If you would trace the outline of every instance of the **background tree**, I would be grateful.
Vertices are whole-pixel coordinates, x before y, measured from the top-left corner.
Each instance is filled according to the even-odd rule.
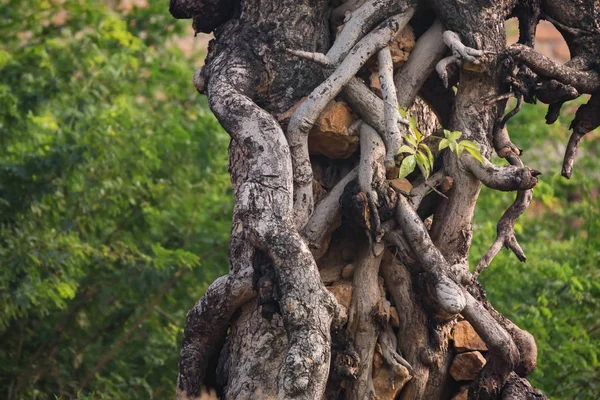
[[[197,90],[207,94],[211,109],[232,139],[228,161],[235,197],[229,274],[216,280],[188,315],[181,354],[178,384],[180,398],[197,397],[204,385],[220,387],[228,398],[276,397],[281,398],[395,398],[436,399],[467,392],[454,381],[475,379],[468,386],[468,398],[543,398],[525,379],[536,367],[537,347],[532,336],[495,311],[477,279],[503,246],[511,249],[522,262],[526,257],[515,236],[516,220],[530,204],[539,172],[523,165],[520,149],[512,143],[505,124],[527,102],[538,99],[550,105],[546,121],[555,122],[562,104],[584,93],[593,94],[588,103],[578,108],[563,165],[563,175],[570,178],[575,150],[582,136],[599,126],[597,100],[600,80],[595,66],[598,56],[598,5],[592,1],[549,2],[427,1],[326,2],[276,0],[261,2],[171,0],[171,13],[177,18],[193,18],[196,31],[215,32],[204,67],[194,75]],[[359,119],[347,128],[360,136],[360,155],[343,162],[310,157],[308,135],[321,114],[336,98],[345,100]],[[482,184],[494,190],[518,192],[515,200],[498,221],[497,238],[471,274],[468,263],[474,209]],[[535,27],[541,17],[553,23],[566,39],[573,59],[562,67],[532,50]],[[424,140],[419,128],[425,123],[401,118],[398,108],[410,108],[417,95],[426,100],[444,129]],[[394,71],[391,48],[401,31],[410,24],[418,40],[403,66]],[[520,43],[505,49],[505,20],[514,14],[520,21]],[[481,337],[465,349],[480,350],[455,355],[449,342],[453,326],[456,352],[458,324],[466,337]],[[359,79],[369,68],[378,70],[382,101]],[[394,156],[399,155],[400,174],[409,180],[388,182],[385,175],[394,173]],[[489,162],[493,151],[510,164],[500,167]],[[516,96],[518,105],[505,116],[507,98]],[[315,198],[324,185],[328,194]]]

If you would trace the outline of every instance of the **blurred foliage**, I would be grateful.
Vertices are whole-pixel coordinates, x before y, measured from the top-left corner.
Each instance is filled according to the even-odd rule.
[[[0,342],[0,398],[26,399],[71,398],[79,391],[112,399],[169,398],[173,395],[181,334],[187,310],[197,301],[210,282],[227,270],[227,250],[232,204],[226,165],[228,139],[191,85],[193,64],[178,47],[166,43],[187,28],[168,15],[168,2],[129,1],[111,5],[93,0],[0,0],[0,176]]]
[[[545,106],[525,105],[522,111],[508,123],[514,144],[524,149],[523,159],[526,165],[544,172],[534,191],[534,201],[515,226],[517,237],[527,256],[527,263],[520,263],[509,250],[504,249],[482,275],[481,279],[494,306],[521,327],[534,335],[538,346],[538,369],[530,377],[530,381],[553,399],[597,399],[600,392],[600,365],[598,359],[600,350],[600,262],[600,166],[596,160],[600,159],[600,143],[598,130],[589,134],[582,140],[571,181],[560,176],[564,150],[570,132],[568,128],[577,106],[586,100],[565,106],[559,121],[550,126],[544,124]],[[470,256],[472,266],[476,264],[496,237],[496,222],[514,199],[514,194],[484,189],[478,201],[474,225],[474,238]]]
[[[172,398],[181,335],[187,309],[201,296],[208,284],[227,269],[227,249],[232,203],[226,167],[227,138],[190,84],[193,62],[172,41],[190,27],[169,17],[166,2],[139,0],[0,0],[0,205],[0,334],[3,350],[0,354],[0,398],[21,399],[92,398],[129,399]],[[536,336],[539,352],[538,368],[530,380],[554,399],[594,399],[600,391],[599,345],[600,259],[600,167],[596,164],[600,151],[597,132],[585,138],[571,181],[558,176],[572,109],[566,109],[559,122],[549,127],[543,124],[544,108],[529,105],[509,123],[514,142],[525,149],[524,162],[543,171],[532,206],[517,224],[517,234],[529,258],[525,265],[504,249],[481,278],[495,307]],[[484,189],[477,205],[471,261],[474,266],[495,238],[495,224],[515,195]]]

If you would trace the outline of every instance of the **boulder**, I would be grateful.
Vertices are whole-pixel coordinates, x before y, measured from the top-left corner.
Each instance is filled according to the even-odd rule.
[[[351,110],[345,103],[341,102],[332,101],[326,107],[318,118],[310,132],[308,140],[310,154],[317,155],[323,155],[332,159],[344,159],[350,157],[358,148],[358,137],[349,134],[349,127],[354,121]]]
[[[450,368],[450,375],[457,381],[461,381],[474,380],[477,375],[486,364],[486,360],[480,352],[476,351],[461,353],[456,355]]]
[[[460,353],[474,350],[485,351],[489,350],[483,341],[475,331],[468,321],[463,321],[457,322],[452,331],[452,336],[456,352]]]

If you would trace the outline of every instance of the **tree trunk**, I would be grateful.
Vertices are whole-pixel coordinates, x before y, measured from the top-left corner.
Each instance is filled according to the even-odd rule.
[[[178,18],[193,18],[196,31],[215,32],[204,67],[193,76],[197,90],[207,95],[211,109],[231,138],[229,164],[235,201],[231,239],[229,275],[219,278],[188,314],[181,352],[178,399],[195,398],[206,388],[214,388],[223,398],[380,399],[444,399],[448,398],[509,399],[544,398],[524,378],[535,369],[536,347],[533,338],[493,309],[476,278],[504,245],[524,261],[525,257],[514,236],[514,222],[530,203],[538,172],[524,166],[506,130],[504,112],[509,94],[524,102],[539,98],[553,109],[584,92],[593,94],[589,104],[578,111],[565,164],[569,174],[577,144],[584,134],[598,126],[598,72],[590,61],[598,58],[597,31],[593,16],[600,12],[592,0],[564,2],[564,7],[542,1],[428,0],[262,0],[171,0],[171,13]],[[517,199],[498,223],[498,238],[472,275],[467,264],[474,207],[482,184],[498,190],[518,191]],[[532,36],[541,14],[565,32],[569,45],[581,61],[558,67],[532,50]],[[514,14],[520,19],[521,43],[505,50],[504,20]],[[578,8],[592,16],[572,21],[562,7]],[[512,165],[501,168],[488,162],[493,150]],[[596,33],[578,40],[571,33],[585,29]],[[406,121],[399,109],[409,109]]]

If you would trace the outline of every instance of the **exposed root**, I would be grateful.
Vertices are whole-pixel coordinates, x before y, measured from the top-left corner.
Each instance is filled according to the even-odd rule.
[[[303,235],[315,259],[319,259],[328,250],[324,245],[326,238],[340,225],[340,199],[347,184],[357,178],[358,174],[358,168],[355,168],[340,180],[327,195],[317,206],[303,230]]]
[[[554,79],[564,84],[572,86],[581,93],[594,93],[600,91],[600,75],[597,71],[591,70],[582,71],[565,65],[561,65],[556,63],[547,57],[538,53],[532,48],[519,44],[514,44],[507,49],[507,54],[521,61],[537,74],[547,78]]]
[[[379,50],[387,45],[409,21],[414,12],[414,8],[409,8],[406,12],[386,20],[354,46],[351,53],[344,60],[328,79],[318,86],[298,108],[290,120],[287,135],[292,159],[294,183],[294,221],[297,228],[301,229],[308,220],[313,210],[312,179],[312,169],[310,164],[307,139],[309,131],[325,106],[340,92],[344,85],[350,81],[366,61]]]
[[[367,124],[363,122],[360,132],[360,145],[361,153],[360,164],[358,174],[358,180],[361,191],[371,197],[375,203],[378,203],[378,197],[376,188],[380,187],[385,179],[385,171],[382,167],[385,154],[385,147],[381,139],[375,130]]]
[[[412,15],[414,12],[414,6],[404,1],[390,0],[377,0],[375,1],[364,1],[362,5],[352,12],[349,18],[346,22],[342,30],[337,37],[334,43],[327,53],[327,57],[331,60],[332,65],[339,65],[346,57],[355,44],[367,34],[377,24],[387,18],[399,13]],[[357,5],[355,1],[348,1],[348,6],[353,7]]]
[[[509,377],[505,385],[501,395],[502,400],[548,400],[548,397],[543,394],[542,392],[532,387],[530,383],[525,379],[521,378],[516,374],[512,373]]]
[[[497,238],[483,257],[478,264],[473,275],[477,276],[489,266],[494,258],[503,247],[510,249],[522,263],[526,261],[526,256],[519,244],[515,235],[514,228],[516,221],[524,212],[529,206],[533,197],[533,192],[530,188],[525,190],[519,190],[515,200],[502,216],[497,225]],[[501,124],[495,133],[494,144],[496,151],[499,156],[507,159],[511,165],[521,168],[525,167],[524,166],[519,156],[521,152],[510,140],[506,128]]]
[[[499,167],[493,164],[484,158],[484,164],[481,163],[465,152],[461,155],[460,160],[463,166],[485,185],[490,188],[503,191],[525,190],[533,188],[537,183],[540,172],[526,167],[519,167],[514,165]]]
[[[299,50],[290,49],[286,49],[286,52],[297,57],[311,61],[316,63],[322,67],[327,68],[331,68],[335,66],[331,59],[324,54],[316,52],[311,52]]]
[[[445,45],[442,39],[443,29],[442,23],[437,19],[432,26],[418,39],[406,62],[396,74],[394,79],[397,90],[398,104],[405,108],[410,107],[414,101],[420,89],[437,64],[443,57],[447,50]]]
[[[204,295],[188,313],[186,319],[186,324],[183,337],[179,365],[178,386],[183,397],[186,393],[191,398],[198,396],[203,388],[203,383],[207,367],[210,360],[217,355],[221,348],[233,313],[241,306],[252,299],[255,295],[252,286],[252,278],[250,273],[243,276],[224,275],[213,282]]]
[[[378,326],[374,318],[374,311],[380,307],[380,297],[378,279],[378,274],[383,254],[383,244],[377,244],[381,248],[376,257],[367,246],[363,246],[359,256],[358,264],[354,272],[353,283],[352,303],[349,311],[348,328],[352,337],[359,355],[359,367],[357,373],[357,379],[351,384],[351,388],[347,392],[347,398],[359,400],[373,398],[375,393],[372,377],[373,358],[378,335]]]
[[[400,323],[397,346],[402,352],[403,356],[412,368],[411,373],[413,377],[406,385],[403,391],[403,398],[412,399],[422,399],[425,391],[429,376],[429,366],[421,356],[429,351],[427,324],[427,316],[419,305],[413,287],[411,275],[405,266],[397,260],[393,253],[386,251],[381,268],[387,290],[390,294],[397,309]]]
[[[596,94],[592,96],[587,104],[583,105],[577,110],[575,118],[572,122],[570,128],[572,128],[573,132],[569,140],[565,154],[562,169],[562,175],[567,178],[571,177],[574,160],[579,142],[586,134],[600,126],[600,94]]]
[[[209,105],[219,121],[235,142],[243,146],[249,159],[247,177],[235,190],[235,210],[244,226],[233,227],[242,231],[245,239],[257,249],[264,251],[272,261],[276,269],[280,308],[289,343],[288,352],[279,375],[279,397],[291,398],[314,399],[324,394],[330,362],[330,326],[341,324],[346,315],[331,293],[323,287],[315,262],[308,248],[294,227],[292,219],[292,168],[288,145],[280,126],[271,115],[256,105],[245,93],[252,93],[254,78],[252,65],[235,54],[229,54],[221,64],[211,65],[212,70],[208,84]]]
[[[404,235],[405,239],[419,260],[422,266],[432,276],[437,299],[434,299],[443,311],[451,315],[455,315],[461,312],[465,306],[466,302],[464,292],[454,281],[447,276],[449,266],[441,254],[433,244],[426,228],[414,209],[407,199],[403,196],[399,196],[398,201],[396,217]]]
[[[386,129],[384,111],[384,102],[376,95],[358,78],[352,78],[344,88],[342,92],[345,100],[352,108],[364,121],[378,132],[385,132]],[[408,121],[404,119],[398,114],[398,121],[400,124],[398,128],[401,132],[405,132]]]
[[[436,66],[436,71],[444,83],[444,87],[448,88],[448,76],[447,69],[452,64],[456,64],[460,66],[465,61],[475,64],[479,64],[479,61],[477,57],[483,56],[485,52],[481,50],[471,48],[463,45],[459,36],[457,33],[447,30],[442,35],[443,42],[451,49],[452,55],[445,58],[438,62]]]
[[[411,190],[410,196],[410,200],[414,207],[418,207],[421,202],[426,195],[433,189],[441,183],[445,176],[443,169],[433,174],[425,181],[422,184],[415,187]]]
[[[388,46],[378,52],[379,74],[379,78],[384,104],[385,129],[383,132],[383,137],[385,144],[386,152],[384,165],[388,169],[395,167],[395,156],[402,143],[402,137],[398,125],[398,120],[399,116],[396,89],[394,85],[392,56],[389,47]]]

